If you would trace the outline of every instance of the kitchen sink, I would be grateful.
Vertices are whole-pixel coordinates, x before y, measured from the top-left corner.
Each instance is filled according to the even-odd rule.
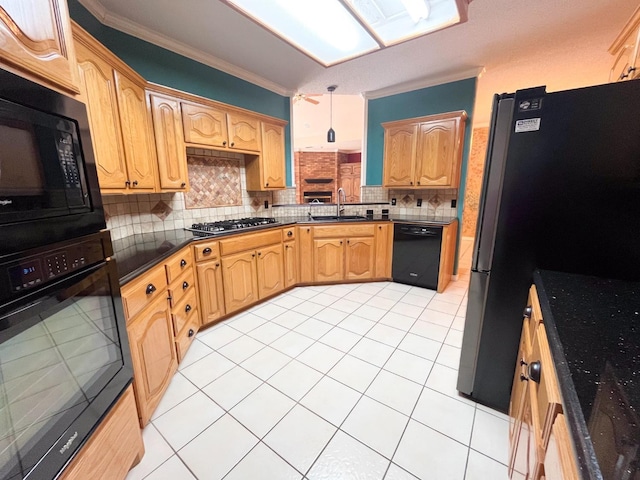
[[[314,221],[346,221],[363,220],[367,218],[365,216],[351,215],[343,215],[339,216],[333,215],[312,215],[311,218]]]

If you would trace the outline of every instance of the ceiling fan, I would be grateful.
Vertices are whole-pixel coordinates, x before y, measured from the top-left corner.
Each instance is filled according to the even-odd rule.
[[[294,104],[300,101],[301,100],[303,100],[312,104],[316,105],[320,103],[319,101],[309,97],[314,97],[323,96],[320,94],[310,94],[296,93],[293,98],[293,102]]]

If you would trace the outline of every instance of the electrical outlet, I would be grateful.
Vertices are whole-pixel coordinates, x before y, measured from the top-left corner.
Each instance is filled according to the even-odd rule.
[[[452,199],[451,202],[451,208],[456,208],[457,204],[457,199]]]
[[[423,199],[419,198],[417,200],[417,207],[421,207],[422,205],[422,200]]]
[[[269,208],[269,204],[268,200],[265,200],[264,203],[264,208],[267,209]]]
[[[396,199],[397,198],[392,198],[391,201],[391,205],[394,206],[395,206],[397,202]]]

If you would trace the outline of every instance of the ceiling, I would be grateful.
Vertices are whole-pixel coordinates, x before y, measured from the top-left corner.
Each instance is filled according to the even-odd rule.
[[[359,94],[372,98],[477,75],[483,71],[479,81],[474,119],[475,126],[488,124],[492,94],[545,84],[552,91],[607,82],[612,59],[607,49],[639,3],[635,0],[473,0],[468,7],[468,22],[327,68],[322,66],[218,0],[78,0],[104,24],[172,50],[284,95],[297,93],[325,93],[328,85],[337,84],[340,94]]]

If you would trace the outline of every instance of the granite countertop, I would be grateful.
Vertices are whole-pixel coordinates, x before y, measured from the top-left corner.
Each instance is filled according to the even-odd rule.
[[[578,463],[584,479],[626,479],[640,476],[640,353],[640,283],[540,270],[534,274],[551,351],[558,376],[566,415],[577,450]]]
[[[275,217],[278,223],[261,226],[254,229],[233,230],[219,233],[211,237],[194,236],[192,232],[182,229],[151,233],[132,235],[112,242],[121,286],[127,283],[150,268],[158,264],[193,241],[215,238],[221,238],[242,233],[273,228],[280,228],[287,225],[304,224],[323,225],[336,222],[313,221],[306,216],[298,217]],[[339,223],[348,223],[372,221],[384,221],[407,222],[446,225],[456,221],[456,217],[439,218],[426,216],[411,216],[391,215],[387,218],[377,215],[372,218],[368,218],[360,220],[344,220]]]

